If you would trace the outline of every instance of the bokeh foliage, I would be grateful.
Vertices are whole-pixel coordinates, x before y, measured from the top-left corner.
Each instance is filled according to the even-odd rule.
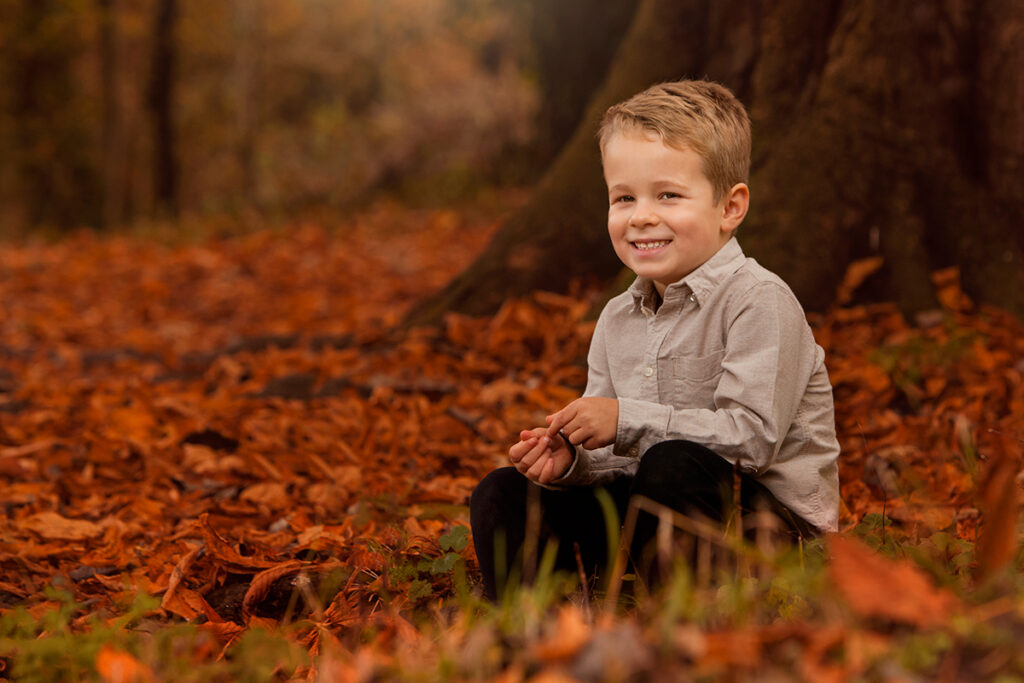
[[[172,92],[169,97],[179,178],[178,207],[187,213],[233,211],[248,207],[285,211],[314,203],[348,205],[381,188],[396,189],[413,198],[457,196],[496,176],[498,154],[526,143],[537,106],[536,88],[525,68],[528,59],[523,12],[491,0],[242,0],[215,3],[174,0]],[[0,234],[43,225],[58,227],[126,223],[148,218],[155,212],[154,53],[157,0],[0,0],[0,143]]]

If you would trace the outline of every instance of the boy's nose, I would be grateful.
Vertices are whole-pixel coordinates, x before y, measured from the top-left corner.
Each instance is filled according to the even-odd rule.
[[[631,227],[638,227],[655,224],[658,220],[657,214],[644,204],[638,203],[635,208],[630,217],[629,223]]]

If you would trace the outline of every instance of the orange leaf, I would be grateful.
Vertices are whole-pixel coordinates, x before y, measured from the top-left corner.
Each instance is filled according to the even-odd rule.
[[[704,651],[700,659],[700,668],[709,670],[730,669],[736,666],[751,668],[756,666],[760,663],[763,644],[759,633],[751,628],[738,630],[710,633],[704,634]]]
[[[276,566],[277,562],[251,557],[243,556],[237,551],[210,526],[208,513],[203,513],[199,519],[200,529],[206,544],[207,552],[229,570],[244,573],[256,568],[261,569]]]
[[[110,645],[103,645],[97,654],[95,662],[96,669],[102,679],[106,683],[132,683],[138,681],[152,681],[152,674],[148,667],[141,663],[133,656],[125,652],[113,649]]]
[[[293,560],[267,569],[255,575],[243,599],[242,608],[244,617],[252,615],[254,608],[266,597],[275,581],[284,576],[297,572],[303,564],[299,561]]]
[[[535,647],[536,656],[543,661],[550,661],[567,659],[575,655],[586,644],[590,637],[590,629],[576,605],[565,605],[559,610],[553,632],[544,637]]]
[[[1018,540],[1017,535],[1018,517],[1016,476],[1018,471],[1015,459],[1010,456],[1005,444],[999,442],[988,462],[980,488],[980,505],[984,522],[976,548],[977,569],[979,578],[988,577],[1007,566],[1015,555]]]
[[[54,512],[40,512],[24,520],[20,525],[47,540],[82,541],[98,537],[103,534],[104,527],[91,521],[66,518]]]
[[[853,262],[849,265],[836,293],[836,302],[840,305],[844,305],[850,302],[856,289],[869,277],[882,267],[885,260],[881,257],[872,257]]]
[[[167,587],[161,602],[161,607],[166,608],[167,603],[171,600],[175,592],[196,558],[203,547],[202,545],[196,545],[178,562],[172,570]]]
[[[161,601],[161,609],[191,621],[201,614],[205,616],[210,623],[215,623],[225,621],[201,595],[193,590],[179,586],[171,597]]]
[[[921,570],[906,561],[894,561],[879,555],[861,542],[839,535],[833,535],[827,540],[832,559],[829,568],[830,577],[854,613],[863,618],[878,618],[925,627],[937,626],[945,623],[956,607],[956,600],[951,594],[934,586]]]

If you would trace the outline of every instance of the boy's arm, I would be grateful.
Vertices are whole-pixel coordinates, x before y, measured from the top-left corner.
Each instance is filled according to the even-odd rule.
[[[630,459],[617,456],[613,453],[612,445],[589,449],[578,443],[574,449],[574,458],[567,471],[549,483],[552,488],[564,485],[594,485],[607,483],[617,476],[620,470],[631,465]],[[618,406],[615,389],[611,379],[606,347],[606,307],[599,318],[595,328],[588,354],[588,380],[582,399],[598,397],[615,402],[616,415]],[[548,430],[549,435],[557,434],[560,428],[552,424]],[[612,437],[613,441],[617,418],[612,422],[613,430]]]
[[[762,471],[771,464],[792,422],[810,377],[818,360],[815,345],[803,312],[793,295],[774,282],[760,282],[745,294],[738,310],[730,319],[721,375],[714,393],[714,409],[688,409],[633,399],[620,399],[615,452],[636,458],[657,442],[682,438],[699,443],[750,472]]]

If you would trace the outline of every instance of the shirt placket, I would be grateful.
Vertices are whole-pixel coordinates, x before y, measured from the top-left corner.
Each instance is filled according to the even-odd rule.
[[[678,305],[673,301],[663,301],[657,313],[646,311],[647,321],[643,358],[640,381],[642,400],[658,403],[662,403],[659,386],[658,358],[666,337],[674,324],[676,313],[672,310]]]

